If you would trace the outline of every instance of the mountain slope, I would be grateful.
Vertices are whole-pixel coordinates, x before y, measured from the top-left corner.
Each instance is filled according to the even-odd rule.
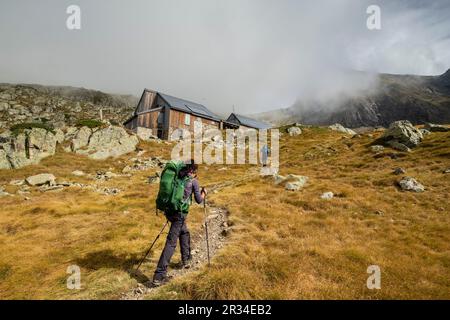
[[[344,98],[341,102],[332,104],[316,102],[299,102],[288,108],[276,110],[258,114],[252,116],[260,120],[267,121],[277,125],[298,122],[309,124],[325,125],[335,123],[340,123],[348,127],[374,126],[378,125],[387,126],[393,121],[406,119],[416,124],[421,124],[427,122],[450,123],[450,69],[440,76],[423,76],[379,74],[376,88],[369,93],[364,93],[357,97]]]
[[[49,122],[58,127],[74,124],[77,120],[84,119],[99,118],[101,109],[105,119],[119,123],[123,121],[131,115],[137,103],[138,98],[131,95],[124,95],[110,94],[95,90],[63,86],[46,86],[31,84],[0,84],[0,128],[7,128],[17,123],[38,121]]]

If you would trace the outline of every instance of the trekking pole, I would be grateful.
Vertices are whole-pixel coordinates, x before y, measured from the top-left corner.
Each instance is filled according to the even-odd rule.
[[[140,262],[137,268],[136,267],[135,273],[137,272],[141,265],[144,261],[150,252],[156,242],[159,238],[160,236],[163,232],[167,225],[169,221],[167,220],[159,234],[157,236],[148,250],[145,255]]]
[[[204,209],[205,223],[206,241],[207,246],[207,250],[208,266],[210,266],[210,257],[209,244],[208,227],[207,218],[206,201],[206,195],[205,193],[204,204]]]

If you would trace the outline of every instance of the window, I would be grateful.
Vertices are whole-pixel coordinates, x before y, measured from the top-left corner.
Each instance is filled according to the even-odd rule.
[[[190,125],[190,114],[185,114],[185,125],[191,126]]]

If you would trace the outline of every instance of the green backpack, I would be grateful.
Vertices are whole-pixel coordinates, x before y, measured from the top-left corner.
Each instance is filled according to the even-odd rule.
[[[188,176],[181,178],[179,176],[180,171],[186,166],[182,161],[178,161],[172,160],[167,163],[164,168],[161,175],[158,195],[156,199],[156,206],[157,210],[161,210],[165,213],[180,212],[184,214],[188,214],[190,203],[190,199],[183,200],[186,182],[192,179]]]

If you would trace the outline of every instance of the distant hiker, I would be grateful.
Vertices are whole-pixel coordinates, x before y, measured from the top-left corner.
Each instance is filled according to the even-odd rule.
[[[192,202],[192,195],[194,195],[195,200],[199,205],[203,201],[207,193],[204,188],[200,189],[197,177],[198,166],[192,159],[189,163],[184,163],[180,161],[170,161],[163,170],[161,177],[160,188],[157,199],[157,208],[164,211],[166,218],[172,223],[167,237],[166,242],[153,277],[153,285],[158,286],[167,282],[167,269],[176,247],[179,238],[182,260],[182,264],[184,268],[189,268],[191,261],[190,234],[187,227],[186,222],[187,215],[189,211],[189,207]]]
[[[267,165],[269,153],[269,149],[267,145],[265,144],[261,149],[261,160],[263,167],[266,167]]]

